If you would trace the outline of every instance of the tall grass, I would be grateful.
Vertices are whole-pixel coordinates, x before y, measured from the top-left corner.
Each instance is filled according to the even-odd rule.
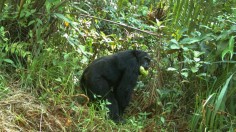
[[[210,87],[209,89],[207,93],[208,93],[206,97],[202,96],[198,97],[196,106],[194,114],[191,120],[190,128],[193,130],[206,131],[212,131],[219,130],[226,131],[224,130],[230,131],[234,129],[235,125],[236,124],[232,123],[235,117],[229,113],[228,105],[226,104],[227,100],[229,101],[230,105],[234,104],[236,102],[234,101],[231,102],[232,96],[233,95],[230,95],[230,90],[234,88],[230,86],[230,83],[232,83],[232,79],[234,75],[234,73],[229,76],[221,86],[219,86],[218,90],[215,90],[215,92],[211,92],[213,91]],[[234,109],[234,113],[236,112]]]

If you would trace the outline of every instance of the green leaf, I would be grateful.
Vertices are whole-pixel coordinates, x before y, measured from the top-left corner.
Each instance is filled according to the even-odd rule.
[[[181,72],[181,75],[185,77],[186,79],[188,76],[188,72]]]
[[[220,108],[224,102],[222,101],[226,101],[223,99],[226,97],[227,91],[229,87],[228,88],[229,83],[232,78],[234,74],[232,74],[226,81],[226,82],[221,91],[216,102],[215,112],[214,110],[215,114]]]
[[[3,59],[3,61],[9,63],[10,64],[14,64],[14,62],[12,60],[8,59]]]
[[[229,41],[229,46],[224,50],[223,51],[221,56],[223,61],[225,56],[228,52],[230,55],[230,61],[232,58],[234,53],[233,49],[234,51],[234,45],[235,41],[234,40],[234,36],[231,36],[231,37]]]
[[[64,21],[71,23],[71,21],[63,15],[58,13],[55,13],[53,14]]]
[[[204,54],[204,52],[194,51],[193,50],[194,56],[195,58],[196,56],[196,58],[203,54]]]
[[[216,40],[218,41],[221,40],[225,40],[227,37],[228,39],[229,33],[228,29],[227,31],[223,31],[217,38]]]
[[[172,39],[169,41],[175,44],[178,44],[177,40],[175,39]]]
[[[194,67],[196,66],[192,67],[191,66],[191,70],[194,74],[195,73],[199,70],[198,67]]]
[[[38,25],[43,25],[43,24],[42,20],[37,18],[36,20]]]
[[[173,44],[170,46],[170,49],[180,49],[179,45]]]
[[[226,80],[225,84],[219,94],[216,100],[214,110],[211,117],[212,118],[211,121],[212,121],[210,126],[213,128],[215,121],[214,121],[216,117],[217,112],[221,110],[225,110],[226,97],[228,90],[229,86],[229,82],[230,82],[234,74],[234,73]]]
[[[80,12],[84,13],[85,14],[90,14],[85,10],[83,10],[83,9],[79,7],[74,4],[72,6]]]
[[[180,49],[180,47],[176,39],[171,39],[170,42],[170,49]]]
[[[57,78],[56,80],[55,78],[55,81],[60,82],[62,82],[62,79],[61,78]]]
[[[193,57],[194,61],[199,62],[200,60],[200,58],[198,58],[194,57],[194,59]]]
[[[67,53],[65,54],[64,55],[64,60],[66,60],[71,56],[69,55],[71,54]]]
[[[166,70],[169,71],[176,71],[178,70],[172,67],[170,67]]]
[[[236,25],[232,25],[234,26],[231,26],[230,30],[234,32],[236,31]]]
[[[204,108],[209,102],[212,98],[212,97],[216,95],[216,93],[211,94],[209,97],[208,97],[203,105]]]
[[[234,45],[235,43],[234,39],[234,36],[231,36],[230,40],[229,41],[229,48],[233,54]],[[232,56],[231,57],[232,59]]]
[[[164,117],[162,117],[160,118],[162,123],[165,123],[165,121]]]
[[[28,25],[29,26],[35,23],[35,20],[33,20],[29,22]]]
[[[201,39],[199,38],[185,38],[179,42],[181,43],[179,44],[190,44],[201,41]]]

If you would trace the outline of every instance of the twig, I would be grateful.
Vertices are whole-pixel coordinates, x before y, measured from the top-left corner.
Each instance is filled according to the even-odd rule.
[[[40,122],[40,132],[42,131],[42,122],[43,114],[42,109],[41,107],[41,111]],[[41,105],[40,104],[40,106],[41,106]]]

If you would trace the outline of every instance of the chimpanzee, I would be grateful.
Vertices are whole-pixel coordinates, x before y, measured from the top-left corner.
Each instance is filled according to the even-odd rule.
[[[150,63],[151,58],[146,52],[139,50],[125,50],[127,51],[122,51],[114,54],[97,59],[90,64],[84,71],[81,78],[80,83],[81,88],[90,99],[91,100],[103,99],[103,100],[107,99],[111,104],[108,104],[107,106],[109,110],[109,117],[115,122],[123,122],[122,115],[125,109],[128,105],[130,101],[131,97],[131,93],[132,93],[137,81],[138,77],[141,73],[140,72],[140,67],[145,68],[143,69],[148,70]],[[97,99],[94,95],[99,95]]]

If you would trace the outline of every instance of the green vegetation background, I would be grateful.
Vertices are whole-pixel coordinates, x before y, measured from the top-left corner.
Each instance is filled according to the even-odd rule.
[[[236,36],[236,0],[230,0],[140,0],[109,0],[85,1],[47,0],[36,1],[30,0],[0,0],[0,131],[149,131],[236,131],[236,78],[235,74],[236,52],[235,40]],[[86,99],[79,87],[78,81],[83,70],[90,62],[99,57],[128,49],[139,49],[149,52],[153,59],[152,67],[147,78],[140,78],[132,100],[125,116],[127,123],[122,125],[117,125],[106,119],[107,112],[104,102],[96,104],[87,104]],[[99,106],[99,110],[95,109]]]

